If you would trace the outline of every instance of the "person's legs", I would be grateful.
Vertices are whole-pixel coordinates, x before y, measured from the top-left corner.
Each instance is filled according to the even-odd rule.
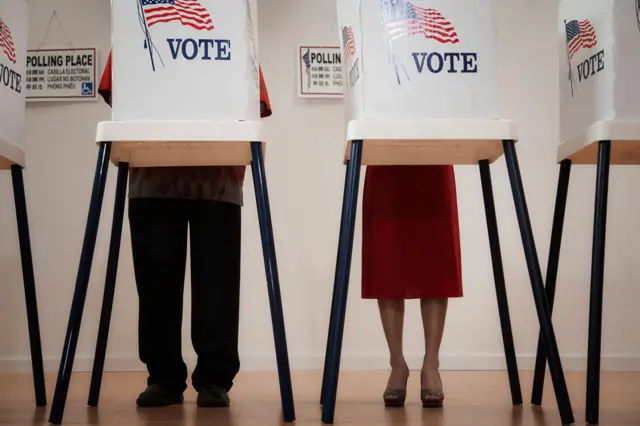
[[[181,354],[181,335],[184,279],[186,262],[187,220],[180,200],[134,198],[129,201],[129,215],[135,276],[139,298],[139,356],[149,371],[148,385],[156,390],[158,386],[172,394],[181,396],[186,388],[187,369]],[[152,390],[151,394],[140,396],[139,405],[165,405],[165,398],[159,398],[158,393]]]
[[[428,401],[441,402],[441,393],[442,385],[438,371],[439,367],[439,351],[444,329],[448,302],[448,298],[437,298],[433,299],[421,299],[421,311],[424,331],[425,345],[425,355],[421,375],[421,385],[422,389],[432,391],[425,394],[424,398]]]
[[[387,390],[384,395],[385,403],[404,402],[404,397],[400,391],[406,389],[406,384],[409,373],[406,364],[403,351],[403,332],[405,305],[404,300],[393,300],[379,299],[378,304],[383,327],[390,354],[390,359],[391,373],[387,385]]]
[[[192,377],[194,388],[200,392],[220,388],[226,391],[230,390],[240,366],[238,350],[239,305],[240,291],[241,223],[241,207],[235,204],[211,201],[192,201],[189,215],[191,247],[192,301],[192,341],[198,357],[197,366]],[[200,405],[226,405],[221,401],[203,401],[199,398]],[[222,398],[226,397],[226,392],[221,392]]]

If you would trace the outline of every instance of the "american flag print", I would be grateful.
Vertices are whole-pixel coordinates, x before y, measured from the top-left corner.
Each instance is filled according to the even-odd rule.
[[[433,8],[427,8],[415,5],[412,1],[406,0],[381,0],[383,9],[384,22],[391,41],[408,36],[421,35],[427,39],[431,39],[443,44],[456,44],[460,42],[455,28],[451,22],[447,19],[437,10]]]
[[[303,56],[302,58],[305,64],[307,80],[307,89],[310,89],[311,83],[311,66],[310,53],[310,49],[307,49],[307,51]]]
[[[566,30],[568,54],[570,60],[581,49],[589,49],[595,47],[597,44],[597,38],[595,30],[593,26],[589,20],[577,21],[579,20],[573,20],[566,23]]]
[[[345,61],[356,54],[356,47],[352,27],[345,26],[342,30],[342,36],[343,40],[344,52]]]
[[[144,14],[149,28],[156,24],[175,21],[179,21],[182,25],[191,27],[197,30],[203,30],[210,31],[214,29],[212,19],[208,11],[200,4],[198,0],[141,0]]]
[[[16,55],[15,46],[11,34],[10,30],[0,17],[0,48],[4,53],[7,57],[9,61],[15,64],[16,62]]]

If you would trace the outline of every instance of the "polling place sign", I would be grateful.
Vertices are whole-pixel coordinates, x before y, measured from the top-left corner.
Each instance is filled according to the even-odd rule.
[[[298,96],[304,98],[343,98],[343,69],[341,48],[333,46],[322,46],[300,45],[298,49]]]
[[[78,101],[97,101],[97,50],[93,48],[68,48],[66,49],[48,49],[28,50],[27,55],[27,66],[24,84],[27,102]]]

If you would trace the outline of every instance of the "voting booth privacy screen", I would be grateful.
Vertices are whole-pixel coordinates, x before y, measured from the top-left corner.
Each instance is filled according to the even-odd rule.
[[[363,119],[485,118],[499,118],[495,27],[493,21],[493,2],[489,0],[412,0],[338,0],[338,19],[342,46],[344,50],[345,98],[348,120]]]
[[[259,120],[259,93],[257,15],[257,2],[253,0],[201,0],[186,2],[159,0],[112,0],[113,88],[113,119],[117,121],[132,120],[200,120],[223,121]]]
[[[560,3],[558,33],[561,130],[561,141],[567,141],[595,122],[606,120],[640,120],[640,21],[639,0],[564,0]]]
[[[22,146],[24,141],[25,104],[24,83],[25,72],[28,28],[28,13],[26,3],[22,0],[0,0],[0,157],[11,157],[8,153],[2,152],[7,144]],[[15,157],[10,159],[16,161]]]

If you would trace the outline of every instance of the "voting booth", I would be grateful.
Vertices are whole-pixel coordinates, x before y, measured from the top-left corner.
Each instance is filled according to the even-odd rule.
[[[466,2],[452,7],[445,2],[374,1],[362,2],[348,0],[338,3],[340,38],[344,49],[345,67],[345,105],[348,141],[362,136],[366,141],[363,153],[363,163],[371,165],[394,164],[475,164],[480,160],[493,161],[502,155],[502,140],[517,138],[514,122],[501,119],[498,104],[498,81],[495,32],[492,22],[492,4],[489,0]]]
[[[560,96],[560,145],[558,151],[558,161],[570,159],[573,164],[597,164],[598,142],[602,140],[610,140],[612,145],[610,164],[635,165],[640,164],[640,80],[640,24],[638,0],[572,0],[565,0],[560,3],[558,41]]]
[[[558,41],[560,104],[560,130],[558,152],[560,167],[546,284],[547,296],[552,309],[554,296],[570,174],[572,164],[583,165],[597,165],[592,262],[587,383],[586,419],[589,424],[599,423],[599,386],[604,262],[609,165],[639,165],[640,159],[640,0],[563,0],[559,5]],[[545,353],[543,345],[539,343],[534,379],[532,403],[541,404],[545,365]]]
[[[164,23],[164,13],[156,12],[142,0],[124,2],[116,0],[112,2],[113,83],[112,121],[100,123],[97,132],[97,142],[109,141],[113,143],[111,158],[115,163],[128,162],[131,167],[160,166],[251,165],[251,141],[263,141],[260,119],[257,31],[257,15],[256,2],[242,1],[233,6],[219,1],[200,1],[204,15],[202,23],[195,23],[186,18]],[[175,11],[169,13],[180,13],[179,6],[168,6]],[[132,42],[134,36],[141,41]]]
[[[31,351],[31,357],[35,390],[36,406],[46,406],[46,395],[35,284],[23,175],[22,171],[25,164],[24,144],[25,140],[25,102],[24,83],[25,79],[28,26],[28,17],[27,4],[22,0],[0,0],[0,170],[10,170],[12,178],[25,294]]]
[[[322,390],[323,422],[332,424],[334,416],[355,223],[360,169],[362,165],[394,165],[479,164],[501,325],[513,404],[520,405],[522,399],[507,299],[489,165],[504,153],[507,165],[539,320],[550,356],[550,365],[563,424],[573,424],[573,416],[543,285],[515,150],[517,137],[515,123],[501,116],[498,103],[499,95],[494,15],[496,4],[493,0],[462,0],[454,2],[443,0],[381,0],[375,1],[339,0],[337,4],[339,35],[344,54],[345,108],[347,126],[345,158],[347,169],[331,316]]]
[[[22,1],[12,2],[8,0],[1,0],[0,5],[0,153],[0,168],[9,170],[11,165],[25,166],[24,152],[25,110],[24,78],[26,74],[27,26],[27,5]]]
[[[183,3],[171,1],[161,2],[145,0],[112,0],[112,120],[99,123],[96,136],[99,152],[89,214],[64,348],[49,422],[61,424],[70,380],[96,240],[100,213],[109,161],[118,166],[118,178],[104,297],[89,399],[89,406],[97,406],[98,402],[114,294],[125,201],[128,171],[130,167],[215,166],[251,166],[255,188],[275,342],[284,420],[291,423],[295,417],[283,314],[263,155],[265,147],[260,118],[257,6],[256,0],[235,1],[201,0],[191,2],[187,11]]]

